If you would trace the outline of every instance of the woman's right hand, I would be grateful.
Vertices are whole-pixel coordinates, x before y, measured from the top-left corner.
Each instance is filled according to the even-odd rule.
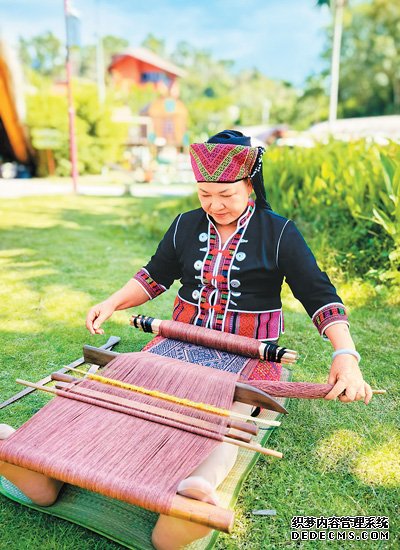
[[[104,330],[100,328],[103,322],[107,320],[114,313],[115,309],[113,304],[106,300],[92,307],[89,311],[86,318],[86,327],[91,334],[104,334]]]

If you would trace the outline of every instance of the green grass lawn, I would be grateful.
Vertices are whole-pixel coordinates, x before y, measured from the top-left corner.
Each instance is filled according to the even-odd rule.
[[[389,394],[376,397],[368,407],[361,403],[346,405],[321,401],[290,401],[290,414],[269,441],[269,447],[283,451],[284,460],[260,458],[247,481],[237,506],[235,530],[231,537],[221,535],[217,544],[218,549],[324,548],[327,541],[294,543],[290,539],[291,516],[389,516],[391,524],[389,542],[330,542],[330,548],[399,548],[400,439],[399,435],[398,356],[400,313],[395,301],[377,297],[373,289],[360,281],[337,285],[350,310],[352,332],[361,355],[364,374],[373,387],[386,388]],[[35,381],[79,357],[83,343],[102,345],[111,333],[122,337],[118,351],[139,350],[150,337],[128,328],[128,312],[118,312],[105,326],[106,336],[91,337],[84,327],[86,313],[90,306],[103,299],[126,282],[147,260],[178,207],[178,200],[68,197],[32,198],[3,201],[0,209],[1,335],[0,402],[21,389],[14,381],[17,376]],[[118,546],[81,528],[27,509],[0,497],[0,548],[73,550],[112,549]],[[294,380],[325,382],[330,362],[331,346],[323,341],[304,312],[285,289],[286,327],[284,342],[301,353],[301,359],[293,373]],[[36,393],[0,411],[0,422],[20,426],[48,400],[47,395]],[[174,289],[140,308],[143,313],[169,319],[175,294]],[[252,509],[277,509],[275,517],[252,516]]]

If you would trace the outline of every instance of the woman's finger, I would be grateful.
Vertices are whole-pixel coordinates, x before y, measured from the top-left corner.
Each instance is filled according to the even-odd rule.
[[[358,391],[355,396],[354,401],[364,401],[366,395],[364,390],[360,391]]]
[[[349,386],[346,388],[345,395],[348,400],[348,402],[351,402],[355,400],[357,392],[357,387],[353,386]]]
[[[325,399],[330,400],[336,399],[346,388],[346,382],[340,380],[336,382],[336,383],[332,389],[325,397]]]
[[[373,395],[371,387],[368,383],[365,383],[365,396],[364,403],[367,405],[370,401]]]
[[[100,310],[97,317],[94,321],[93,323],[93,327],[95,331],[99,330],[101,325],[105,321],[109,318],[109,314],[105,312]],[[104,333],[104,332],[105,331],[101,332]]]
[[[95,334],[95,328],[94,330],[93,324],[98,315],[98,311],[94,308],[93,308],[89,310],[89,311],[86,318],[86,328],[88,329],[91,334]]]
[[[346,393],[342,393],[338,398],[340,402],[345,403],[349,403],[353,401],[347,397]]]

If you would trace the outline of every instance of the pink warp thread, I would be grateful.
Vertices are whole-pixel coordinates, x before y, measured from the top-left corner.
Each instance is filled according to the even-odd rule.
[[[172,321],[164,320],[160,323],[159,334],[167,338],[182,340],[206,347],[212,348],[225,351],[232,353],[254,358],[259,358],[259,352],[260,342],[254,339],[245,336],[237,335],[197,326],[177,321]]]
[[[217,440],[103,408],[57,396],[5,441],[0,443],[0,459],[110,497],[125,501],[159,513],[168,513],[179,482],[190,474],[210,453],[219,444]],[[224,408],[230,408],[233,400],[237,375],[144,352],[120,354],[104,369],[104,376]],[[219,428],[214,415],[133,392],[133,400],[159,406],[204,420],[214,422],[215,427],[222,435],[226,427],[226,418],[219,417]],[[97,381],[85,380],[81,386],[127,398],[131,392],[109,385],[100,385]]]

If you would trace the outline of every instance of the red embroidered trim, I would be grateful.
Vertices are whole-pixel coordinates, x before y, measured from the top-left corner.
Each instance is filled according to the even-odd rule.
[[[348,319],[344,305],[340,303],[336,303],[334,304],[330,304],[324,307],[317,312],[312,318],[313,323],[321,335],[323,335],[326,328],[330,325],[335,322],[346,322],[348,325]]]
[[[223,330],[224,316],[225,311],[228,304],[230,291],[228,281],[229,270],[239,243],[248,221],[254,210],[255,204],[253,200],[249,200],[248,208],[239,221],[237,231],[231,238],[224,249],[219,248],[220,244],[217,232],[213,223],[210,224],[210,235],[208,252],[204,262],[202,282],[203,286],[199,303],[200,309],[196,323],[199,326],[207,326],[211,312],[214,312],[210,328],[218,330]],[[219,253],[220,255],[218,270],[218,274],[213,274]],[[212,304],[208,300],[213,293]]]
[[[278,363],[260,360],[249,376],[249,380],[264,380],[279,381],[281,376],[282,364]]]
[[[223,328],[222,323],[224,318],[223,311],[219,312],[222,302],[226,300],[227,294],[222,296],[219,306],[210,306],[208,303],[207,314],[209,309],[214,310],[214,315],[218,326],[217,330],[222,330],[234,334],[238,334],[262,340],[277,340],[283,331],[283,315],[281,310],[268,312],[256,313],[227,311]],[[197,316],[198,310],[196,305],[186,302],[177,296],[175,300],[173,312],[173,320],[193,324]],[[198,320],[197,324],[201,326]]]
[[[136,274],[133,278],[138,281],[150,297],[152,299],[158,296],[167,290],[163,285],[156,282],[145,269],[141,268]]]

